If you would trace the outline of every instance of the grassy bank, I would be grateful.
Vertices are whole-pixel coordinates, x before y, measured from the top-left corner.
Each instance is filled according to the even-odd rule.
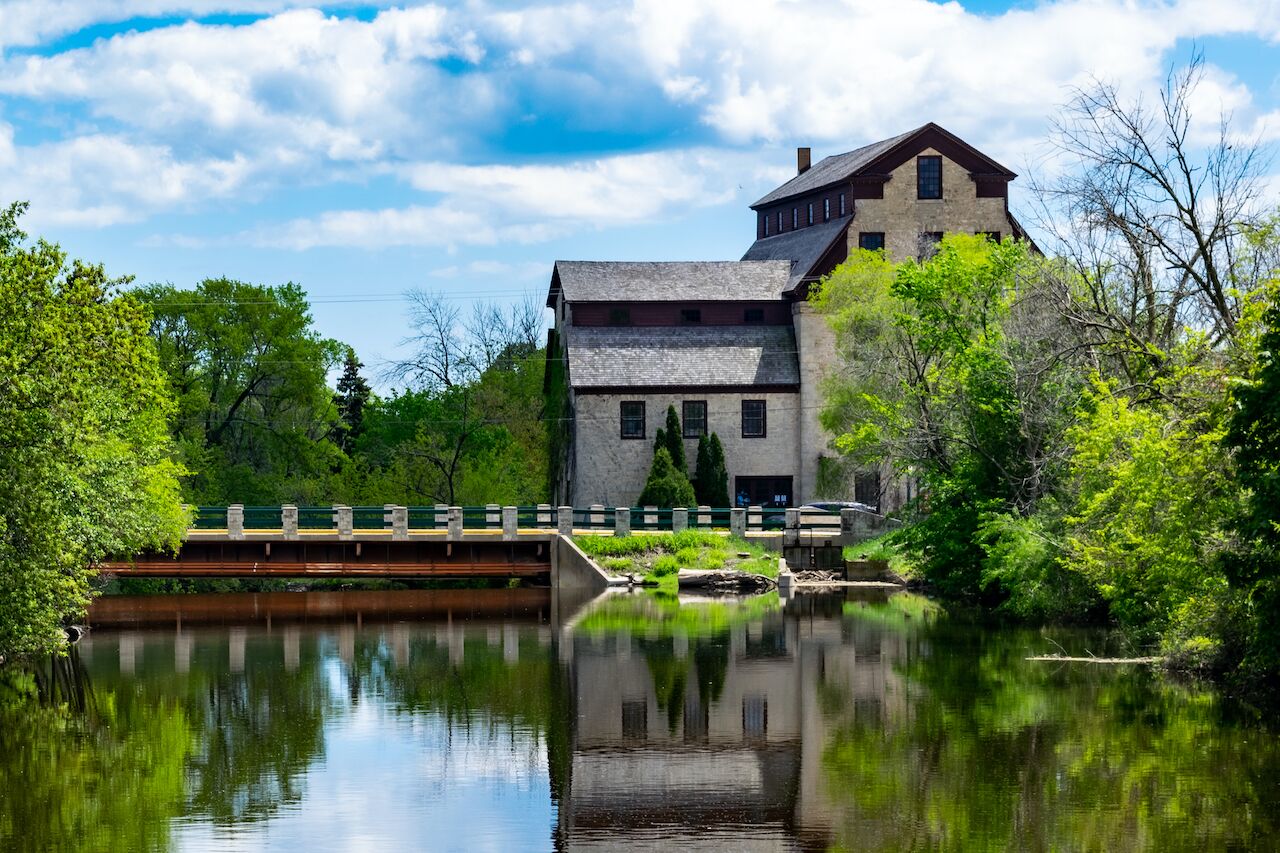
[[[642,576],[647,582],[674,589],[679,569],[734,570],[773,577],[777,576],[777,554],[748,540],[726,537],[705,531],[687,530],[676,534],[643,534],[626,537],[600,536],[580,536],[575,538],[576,544],[608,573],[615,576],[631,574]]]
[[[853,546],[846,546],[843,551],[843,555],[846,560],[882,560],[888,562],[890,572],[905,581],[924,580],[922,576],[909,557],[894,539],[894,532],[889,532]]]

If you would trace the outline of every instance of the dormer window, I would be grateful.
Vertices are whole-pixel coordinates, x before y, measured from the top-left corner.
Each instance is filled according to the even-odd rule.
[[[764,322],[764,308],[746,308],[744,311],[744,323],[749,324],[760,324]]]
[[[795,230],[799,228],[798,208],[793,207],[792,214],[792,229]]]
[[[839,215],[842,217],[846,215],[846,194],[842,192],[839,195]]]
[[[702,323],[701,314],[701,310],[697,308],[685,308],[681,310],[681,321],[682,325],[698,325]]]
[[[942,199],[942,157],[934,155],[917,157],[918,199]]]
[[[830,204],[830,199],[825,197],[823,201],[824,213],[823,217],[824,221],[829,221],[831,215]]]
[[[609,313],[608,322],[610,326],[630,326],[632,325],[629,307],[619,307],[617,308],[610,308]]]
[[[811,201],[807,206],[807,225],[812,226],[814,223],[814,206]]]
[[[784,219],[782,210],[777,211],[777,229],[780,234],[784,232]]]
[[[763,236],[766,237],[770,236],[770,221],[768,216],[764,214],[763,219]]]

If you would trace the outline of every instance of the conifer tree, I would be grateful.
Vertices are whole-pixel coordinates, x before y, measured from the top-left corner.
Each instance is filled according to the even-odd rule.
[[[710,486],[714,479],[709,437],[704,433],[699,439],[696,453],[694,475],[691,479],[699,505],[710,505],[708,498]]]
[[[682,429],[680,419],[673,405],[670,405],[666,414],[665,435],[665,443],[675,469],[683,473],[688,471]]]
[[[675,507],[689,507],[695,500],[694,490],[687,477],[674,467],[669,453],[666,448],[659,448],[656,452],[644,489],[636,501],[639,506]]]
[[[706,483],[703,497],[706,505],[717,507],[727,507],[732,506],[729,494],[727,468],[722,444],[717,434],[712,432],[709,442],[710,473]]]
[[[372,392],[368,382],[358,373],[364,365],[357,359],[354,349],[348,348],[345,361],[344,371],[337,384],[338,392],[333,399],[338,409],[339,421],[335,430],[335,441],[344,452],[349,454],[362,430],[364,411]]]

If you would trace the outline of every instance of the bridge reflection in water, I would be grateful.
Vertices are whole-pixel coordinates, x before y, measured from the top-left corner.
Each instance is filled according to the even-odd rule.
[[[622,627],[599,615],[601,605],[542,589],[114,596],[95,601],[90,619],[93,630],[79,648],[101,688],[121,679],[166,682],[200,669],[217,683],[259,672],[264,695],[254,698],[252,680],[235,689],[265,714],[284,713],[292,701],[270,696],[272,671],[296,680],[301,669],[321,679],[326,660],[336,661],[345,676],[348,701],[382,701],[405,712],[443,713],[469,732],[475,719],[498,720],[535,737],[521,749],[526,764],[517,777],[542,776],[553,812],[541,839],[522,839],[519,848],[606,849],[678,839],[687,849],[825,849],[832,840],[832,798],[821,765],[828,733],[821,702],[837,694],[861,715],[900,714],[904,702],[892,667],[907,641],[903,636],[839,619],[843,599],[800,599],[782,609],[776,599],[757,608],[752,617],[708,630]],[[366,779],[361,782],[425,796],[442,781],[428,773],[420,778]],[[610,612],[627,603],[623,595],[602,600]],[[429,763],[461,760],[447,753],[426,756]]]

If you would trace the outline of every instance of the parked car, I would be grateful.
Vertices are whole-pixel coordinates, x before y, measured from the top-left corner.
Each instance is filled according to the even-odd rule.
[[[801,507],[801,511],[811,511],[815,510],[838,515],[842,509],[848,508],[878,515],[878,508],[857,501],[818,501],[806,504]]]

